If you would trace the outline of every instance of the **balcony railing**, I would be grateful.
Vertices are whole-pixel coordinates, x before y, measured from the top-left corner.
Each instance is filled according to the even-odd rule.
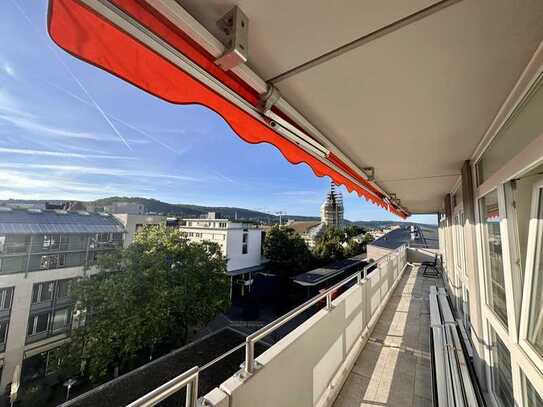
[[[333,391],[338,391],[350,368],[356,359],[355,355],[363,348],[401,276],[407,265],[407,249],[405,245],[377,260],[377,267],[368,275],[368,269],[374,267],[374,262],[247,337],[245,343],[220,356],[203,367],[196,366],[178,376],[130,404],[129,407],[153,406],[186,388],[185,407],[197,407],[199,373],[240,348],[245,347],[245,359],[239,372],[225,381],[221,386],[204,396],[202,405],[217,406],[246,407],[258,400],[263,402],[262,406],[291,404],[304,405],[317,405],[334,398]],[[324,308],[308,319],[256,359],[254,353],[255,343],[263,339],[305,311],[324,300],[326,304]],[[296,369],[296,374],[285,370],[288,365]],[[333,296],[341,289],[347,290],[333,300]],[[294,396],[296,400],[287,399]]]

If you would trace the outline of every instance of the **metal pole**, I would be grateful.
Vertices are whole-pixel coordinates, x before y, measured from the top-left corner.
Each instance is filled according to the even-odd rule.
[[[326,310],[330,311],[331,310],[333,309],[331,292],[329,292],[326,296]]]
[[[185,407],[192,407],[192,382],[189,382],[186,386],[186,390]]]
[[[245,372],[247,375],[251,375],[253,373],[254,369],[254,344],[251,339],[247,338],[246,340],[245,357]]]

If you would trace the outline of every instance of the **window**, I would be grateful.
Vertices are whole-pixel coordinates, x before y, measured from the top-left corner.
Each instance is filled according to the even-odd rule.
[[[63,254],[59,255],[42,255],[40,261],[40,269],[44,270],[47,269],[52,269],[57,268],[60,266],[64,266],[65,260],[65,256],[66,255]]]
[[[99,242],[102,243],[111,241],[111,237],[110,233],[98,233],[96,238],[98,243]],[[136,232],[138,231],[136,228]],[[141,226],[143,225],[138,225]]]
[[[541,134],[543,126],[543,122],[541,119],[541,112],[543,105],[543,75],[540,75],[535,83],[509,117],[485,151],[476,165],[478,186],[480,185],[499,169],[503,167],[510,159],[519,153]]]
[[[527,379],[523,373],[524,400],[524,405],[527,407],[543,407],[543,401],[541,397],[534,388],[528,379]]]
[[[9,287],[9,288],[0,289],[0,310],[7,310],[11,308],[11,304],[13,293],[13,287]]]
[[[29,321],[28,330],[28,336],[35,335],[46,332],[48,328],[50,315],[48,311],[43,313],[37,314],[30,317]]]
[[[59,248],[60,242],[60,235],[55,235],[47,234],[43,236],[42,249],[45,250],[56,250]]]
[[[490,327],[493,342],[492,351],[492,369],[491,369],[493,389],[494,395],[501,407],[507,407],[514,406],[513,390],[510,353],[505,345]]]
[[[7,337],[9,321],[7,320],[2,320],[4,321],[0,321],[0,351],[6,342],[7,341]]]
[[[539,355],[543,358],[543,257],[542,259],[543,250],[543,186],[539,185],[535,190],[534,197],[534,207],[532,213],[532,221],[536,221],[530,233],[528,245],[532,245],[533,249],[529,249],[530,257],[527,263],[528,266],[527,281],[529,293],[529,307],[527,315],[527,332],[526,339]]]
[[[219,222],[219,227],[221,228],[225,228],[227,227],[227,223],[225,222]]]
[[[55,282],[47,282],[43,283],[34,284],[33,289],[32,304],[35,304],[43,302],[52,300],[54,290]]]
[[[507,316],[506,297],[502,250],[502,241],[500,229],[500,218],[498,204],[498,194],[496,189],[482,198],[479,203],[480,209],[480,221],[482,226],[483,242],[485,258],[485,266],[487,282],[487,296],[488,304],[502,322],[507,326]]]
[[[5,244],[6,238],[5,236],[0,236],[0,253],[3,253],[4,251]]]
[[[57,299],[61,299],[68,298],[70,293],[71,280],[61,280],[57,282]]]
[[[242,254],[247,254],[248,252],[248,233],[245,228],[242,237]]]
[[[69,318],[70,314],[69,309],[61,309],[63,310],[58,310],[54,312],[52,326],[52,330],[54,331],[65,330],[67,327],[69,322]]]

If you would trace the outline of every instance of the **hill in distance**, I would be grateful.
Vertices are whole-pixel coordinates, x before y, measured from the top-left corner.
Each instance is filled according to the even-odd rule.
[[[121,197],[115,196],[87,202],[84,203],[99,208],[109,205],[115,202],[129,202],[143,204],[147,212],[171,216],[191,218],[197,218],[210,212],[218,212],[225,218],[267,223],[279,223],[279,216],[259,211],[244,208],[223,206],[217,207],[188,204],[173,204],[154,199],[138,197]],[[354,224],[367,229],[380,228],[400,223],[393,221],[357,221],[353,222],[345,220],[347,224]],[[46,202],[55,202],[55,200],[7,200],[0,201],[0,205],[5,204],[43,204]],[[283,223],[286,219],[293,220],[305,221],[314,220],[320,220],[318,216],[289,215],[283,216]],[[413,223],[405,221],[404,225]]]

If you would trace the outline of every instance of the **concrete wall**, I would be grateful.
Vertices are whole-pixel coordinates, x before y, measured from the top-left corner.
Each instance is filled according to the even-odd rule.
[[[367,245],[367,253],[366,258],[376,260],[392,252],[392,250],[391,249],[383,248],[378,246],[374,246],[371,243]]]
[[[406,261],[405,252],[400,260],[396,258],[380,262],[379,269],[375,271],[360,285],[356,284],[336,299],[332,311],[321,310],[256,359],[260,366],[253,375],[245,379],[234,375],[206,397],[209,401],[212,395],[217,402],[216,406],[228,405],[232,407],[253,407],[258,400],[258,407],[284,407],[327,406],[331,405],[340,389],[357,357],[364,345],[398,281]],[[225,398],[229,398],[229,404],[225,403]]]

